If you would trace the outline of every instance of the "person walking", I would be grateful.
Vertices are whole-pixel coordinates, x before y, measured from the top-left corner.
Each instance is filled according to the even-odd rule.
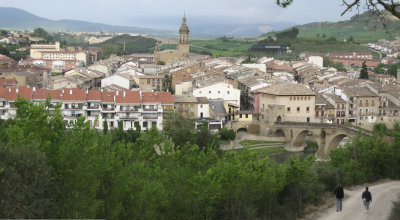
[[[336,197],[336,208],[337,212],[342,211],[342,200],[344,197],[344,193],[343,188],[341,184],[339,184],[337,188],[334,191],[334,193]]]
[[[365,214],[367,214],[369,210],[370,203],[372,202],[372,196],[368,189],[368,187],[366,187],[366,189],[362,194],[363,204],[365,208]]]

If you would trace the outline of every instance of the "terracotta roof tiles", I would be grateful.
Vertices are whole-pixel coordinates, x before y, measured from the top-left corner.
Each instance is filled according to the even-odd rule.
[[[117,94],[115,102],[118,103],[141,103],[140,96],[140,95],[139,91],[124,90],[122,91],[118,91],[118,96]]]

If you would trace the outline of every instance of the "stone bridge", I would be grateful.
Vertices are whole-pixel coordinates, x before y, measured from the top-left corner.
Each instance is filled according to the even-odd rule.
[[[341,140],[345,137],[351,138],[355,136],[361,132],[358,127],[338,124],[317,123],[299,122],[275,122],[272,131],[276,136],[284,136],[288,142],[288,149],[295,151],[300,151],[304,149],[307,136],[312,136],[318,144],[318,148],[317,155],[324,155],[328,153],[333,149],[337,148]],[[370,131],[362,131],[362,134],[367,135],[371,135]]]

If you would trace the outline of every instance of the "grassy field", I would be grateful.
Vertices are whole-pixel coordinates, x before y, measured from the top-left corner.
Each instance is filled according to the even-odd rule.
[[[215,57],[232,56],[232,57],[243,56],[262,57],[264,56],[277,58],[277,50],[273,49],[268,51],[251,51],[250,48],[257,43],[258,39],[255,38],[251,39],[233,39],[225,40],[221,39],[207,40],[191,40],[190,52],[211,55]],[[281,59],[289,60],[293,60],[297,59],[298,55],[303,52],[319,52],[352,51],[368,51],[367,47],[364,46],[359,43],[348,42],[313,36],[306,37],[298,37],[290,42],[290,47],[291,53],[287,53],[285,49],[281,51]],[[176,49],[176,44],[165,44],[161,46],[161,50],[170,49]]]
[[[345,39],[349,39],[351,36],[356,41],[362,43],[367,43],[372,41],[376,41],[380,39],[394,39],[398,34],[394,33],[390,35],[383,30],[379,30],[373,31],[369,30],[364,27],[360,26],[347,26],[339,28],[329,27],[322,27],[320,28],[311,28],[300,30],[299,37],[315,37],[319,34],[321,37],[324,33],[327,39],[328,38],[333,36],[337,39],[341,41]]]
[[[240,144],[247,147],[248,148],[252,148],[264,145],[271,145],[271,144],[275,146],[276,144],[280,144],[282,145],[286,144],[284,142],[272,141],[267,141],[251,140],[243,140],[245,141],[241,141]]]

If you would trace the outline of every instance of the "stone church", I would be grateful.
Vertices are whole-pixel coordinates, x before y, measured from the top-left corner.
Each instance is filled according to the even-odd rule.
[[[187,59],[189,54],[189,33],[190,31],[186,23],[186,16],[184,15],[181,26],[179,30],[179,42],[176,50],[168,50],[158,51],[158,45],[156,46],[155,59],[156,63],[164,63],[168,65],[173,63],[173,62],[178,60]]]

